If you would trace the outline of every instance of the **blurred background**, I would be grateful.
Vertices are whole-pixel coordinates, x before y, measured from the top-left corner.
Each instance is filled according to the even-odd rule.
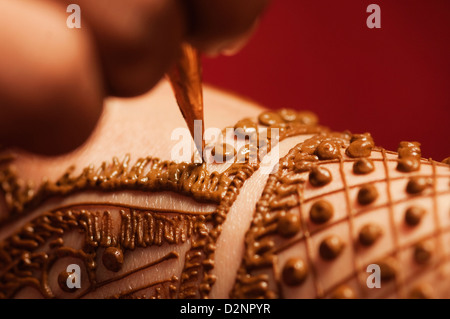
[[[386,1],[340,0],[272,0],[272,4],[262,20],[260,26],[247,46],[234,57],[204,58],[204,78],[205,82],[250,98],[272,109],[282,108],[307,109],[317,113],[322,124],[337,130],[349,130],[354,133],[371,132],[376,144],[395,151],[401,140],[418,141],[422,143],[422,156],[440,161],[450,155],[450,0],[392,0]],[[381,29],[368,29],[366,19],[370,14],[365,11],[371,2],[381,6]]]

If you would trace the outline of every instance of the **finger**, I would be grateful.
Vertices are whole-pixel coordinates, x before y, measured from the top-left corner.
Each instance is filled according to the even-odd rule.
[[[5,13],[0,20],[0,42],[4,44],[0,53],[0,144],[25,148],[27,150],[50,155],[69,151],[83,143],[94,127],[101,113],[102,101],[102,88],[91,44],[87,33],[67,28],[65,10],[61,7],[41,2],[23,0],[21,1],[0,1],[0,11]]]
[[[81,10],[82,20],[89,24],[96,39],[103,69],[104,80],[111,95],[124,96],[132,96],[144,93],[153,87],[164,74],[172,62],[176,55],[185,32],[184,13],[179,3],[175,0],[131,0],[127,1],[115,0],[78,0]],[[62,2],[67,5],[73,1],[68,0]],[[60,4],[60,0],[52,0]]]
[[[192,43],[201,50],[212,54],[216,54],[223,51],[229,51],[241,47],[250,34],[257,20],[269,3],[269,0],[188,0],[186,3],[186,10],[188,10],[189,20],[189,38]]]

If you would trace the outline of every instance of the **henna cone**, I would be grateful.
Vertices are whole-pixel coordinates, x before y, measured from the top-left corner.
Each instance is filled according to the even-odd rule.
[[[200,54],[197,50],[188,44],[184,43],[181,48],[181,55],[171,70],[167,74],[174,92],[178,105],[181,111],[196,145],[197,149],[203,158],[204,144],[203,136],[204,132],[203,100],[202,85],[202,78]],[[194,120],[201,120],[201,127],[202,131],[201,140],[195,138],[194,133],[195,129]]]

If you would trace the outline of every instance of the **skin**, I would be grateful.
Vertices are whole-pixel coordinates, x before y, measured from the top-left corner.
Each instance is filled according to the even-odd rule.
[[[187,41],[203,52],[212,55],[235,51],[243,45],[256,24],[257,19],[267,5],[268,0],[249,0],[243,5],[239,0],[191,1],[169,0],[94,1],[82,0],[77,2],[81,9],[82,29],[68,29],[65,22],[70,14],[65,11],[71,1],[49,0],[34,1],[30,0],[11,1],[0,0],[0,10],[5,13],[0,22],[0,42],[9,44],[3,47],[0,56],[0,143],[3,147],[19,147],[39,154],[54,155],[71,151],[85,142],[93,130],[102,112],[103,99],[108,96],[132,97],[148,92],[163,76],[176,58],[181,43]]]
[[[16,150],[18,156],[14,163],[20,177],[37,185],[45,177],[54,180],[63,174],[68,166],[76,164],[75,175],[92,162],[97,167],[104,161],[110,161],[114,155],[121,159],[128,153],[132,162],[138,158],[149,155],[169,160],[172,148],[178,141],[171,140],[172,130],[185,126],[167,82],[163,81],[150,93],[140,97],[131,99],[109,98],[94,134],[80,148],[64,156],[44,157]],[[268,176],[259,169],[245,184],[227,216],[222,233],[217,242],[214,273],[218,279],[210,294],[210,298],[228,298],[245,250],[244,239],[253,217],[256,202],[260,197]],[[10,235],[17,229],[43,212],[65,205],[86,202],[109,202],[133,205],[154,209],[178,209],[194,212],[214,210],[215,205],[198,203],[187,197],[168,192],[159,193],[119,192],[104,194],[84,192],[64,198],[47,201],[32,213],[0,229],[0,241]],[[256,118],[264,109],[254,103],[206,86],[205,91],[205,126],[223,128],[229,126],[246,117]],[[335,227],[328,227],[313,240],[314,253],[321,239],[328,234],[337,234],[346,241],[346,249],[338,261],[331,264],[321,261],[316,252],[314,258],[321,285],[325,288],[343,279],[353,266],[349,239],[349,231],[343,223]],[[177,259],[99,289],[86,297],[93,298],[102,298],[125,291],[144,282],[150,282],[167,277],[181,270],[182,263]],[[388,290],[372,290],[367,292],[367,297],[405,297],[415,285],[424,282],[433,288],[433,297],[447,297],[448,280],[444,275],[448,269],[448,263],[440,268],[428,268],[404,284],[403,295],[389,293],[383,296]],[[123,271],[132,270],[172,250],[172,247],[163,246],[136,250],[127,255]],[[449,223],[450,197],[448,181],[450,170],[444,166],[437,168],[440,175],[447,176],[439,180],[439,188],[447,192],[438,198],[440,223],[443,228]],[[403,210],[399,206],[397,215],[400,221],[394,226],[404,241],[435,231],[431,212],[418,229],[408,230],[401,221]],[[383,255],[392,241],[391,235],[386,235],[372,249],[364,249],[355,244],[361,265]],[[317,295],[310,276],[303,286],[292,288],[283,287],[283,298],[312,298]],[[388,223],[379,211],[373,211],[355,222],[355,232],[362,226],[363,222],[373,222],[388,226],[383,229],[389,229]],[[349,184],[361,183],[384,178],[382,169],[376,169],[373,174],[357,177],[347,170],[346,175]],[[291,148],[305,140],[306,136],[297,136],[281,142],[278,157],[284,156]],[[338,196],[324,195],[336,209],[336,214],[345,214],[345,199]],[[294,245],[279,256],[280,266],[288,258],[305,252]],[[417,268],[408,251],[402,260],[401,271],[410,271]],[[403,205],[414,203],[423,205],[431,211],[432,205],[427,198],[408,198]],[[71,260],[62,260],[49,275],[54,284],[57,275]],[[64,244],[75,247],[80,245],[81,238],[72,233]],[[15,297],[39,297],[36,290],[26,288]],[[396,196],[406,196],[403,184],[396,184],[391,192]],[[338,180],[334,178],[332,182],[318,191],[326,192],[337,187]],[[208,171],[222,171],[226,164],[208,164]],[[100,278],[108,278],[112,274],[100,266],[97,273]],[[181,245],[174,248],[181,256],[187,247]],[[59,297],[70,297],[52,284]],[[430,167],[422,164],[420,173],[429,174]],[[316,190],[306,189],[305,197],[312,196]],[[389,168],[391,175],[398,175],[394,165]],[[384,183],[376,185],[382,193]],[[353,280],[349,285],[358,286]],[[368,274],[362,273],[363,278],[367,278]],[[117,227],[118,218],[113,221]]]

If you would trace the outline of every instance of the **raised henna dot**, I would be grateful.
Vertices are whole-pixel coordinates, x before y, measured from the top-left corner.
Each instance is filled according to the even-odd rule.
[[[276,124],[284,123],[284,121],[281,116],[278,113],[274,112],[268,111],[260,114],[258,118],[259,123],[266,126],[270,126]]]
[[[284,214],[279,218],[277,226],[277,230],[280,235],[280,236],[288,238],[293,236],[297,234],[299,231],[301,227],[301,223],[299,215],[291,212],[289,212]]]
[[[296,110],[286,109],[282,109],[278,112],[282,119],[287,122],[292,122],[297,120],[298,118],[298,112],[294,111]]]
[[[372,203],[377,199],[379,194],[378,193],[377,189],[374,185],[370,184],[365,184],[367,185],[362,186],[358,192],[357,199],[359,204],[362,205],[368,205]]]
[[[407,173],[409,172],[418,171],[420,168],[420,160],[412,157],[407,157],[405,158],[399,159],[398,162],[396,169],[399,171]]]
[[[321,243],[319,247],[319,253],[323,260],[330,261],[336,259],[342,252],[345,247],[345,244],[338,235],[332,235],[327,237],[326,237]]]
[[[237,122],[235,126],[234,125],[235,134],[239,137],[249,137],[256,133],[257,131],[257,124],[251,120],[249,119],[244,119],[242,120]]]
[[[397,272],[397,262],[392,258],[386,258],[386,259],[377,263],[380,268],[380,277],[381,281],[383,281],[387,282],[392,280],[396,278]]]
[[[428,178],[422,177],[412,177],[408,182],[406,188],[407,193],[412,194],[418,194],[422,193],[425,189],[431,186],[430,180]]]
[[[334,209],[333,207],[328,201],[324,200],[319,200],[312,205],[309,213],[311,221],[315,224],[322,224],[327,222],[332,218],[334,213]]]
[[[331,172],[327,169],[328,168],[318,166],[314,166],[311,170],[310,174],[309,175],[309,181],[312,186],[316,187],[320,187],[325,185],[331,182],[332,178]]]
[[[356,140],[350,144],[346,150],[347,157],[348,156],[354,158],[365,157],[369,157],[374,147],[374,146],[373,142],[365,140]]]
[[[340,151],[340,146],[332,142],[328,141],[322,141],[317,148],[315,152],[316,155],[322,160],[328,160],[337,159],[341,156]]]
[[[109,270],[115,272],[117,272],[121,270],[123,265],[124,259],[123,253],[121,249],[114,247],[110,247],[106,248],[103,254],[102,259],[103,265]]]
[[[334,299],[355,299],[356,297],[356,295],[353,289],[347,285],[341,285],[332,293],[331,298]]]
[[[72,274],[64,270],[58,276],[58,284],[61,289],[66,292],[71,293],[72,293],[78,290],[77,289],[76,287],[70,288],[69,287],[67,283],[67,281]],[[72,276],[71,280],[73,278]]]
[[[405,223],[409,226],[414,227],[412,226],[417,226],[420,222],[425,214],[426,214],[426,210],[424,208],[417,206],[410,206],[405,212]]]
[[[370,223],[365,225],[364,225],[361,229],[359,233],[359,242],[364,246],[370,246],[372,245],[382,236],[383,232],[380,226],[376,224]]]
[[[399,143],[399,146],[397,152],[398,152],[398,156],[400,159],[404,158],[411,157],[419,159],[421,156],[421,152],[420,145],[422,145],[418,142],[410,142],[404,141]]]
[[[306,280],[308,273],[308,267],[305,261],[301,258],[290,258],[283,267],[282,274],[283,281],[286,285],[291,286],[297,286],[302,284]]]
[[[353,165],[353,172],[358,175],[363,175],[368,174],[374,171],[375,168],[374,165],[373,161],[368,158],[360,158],[362,159],[358,159]]]
[[[374,141],[370,133],[366,132],[367,133],[359,134],[352,134],[351,136],[350,143],[351,143],[358,140],[364,141],[368,141],[374,144]]]

